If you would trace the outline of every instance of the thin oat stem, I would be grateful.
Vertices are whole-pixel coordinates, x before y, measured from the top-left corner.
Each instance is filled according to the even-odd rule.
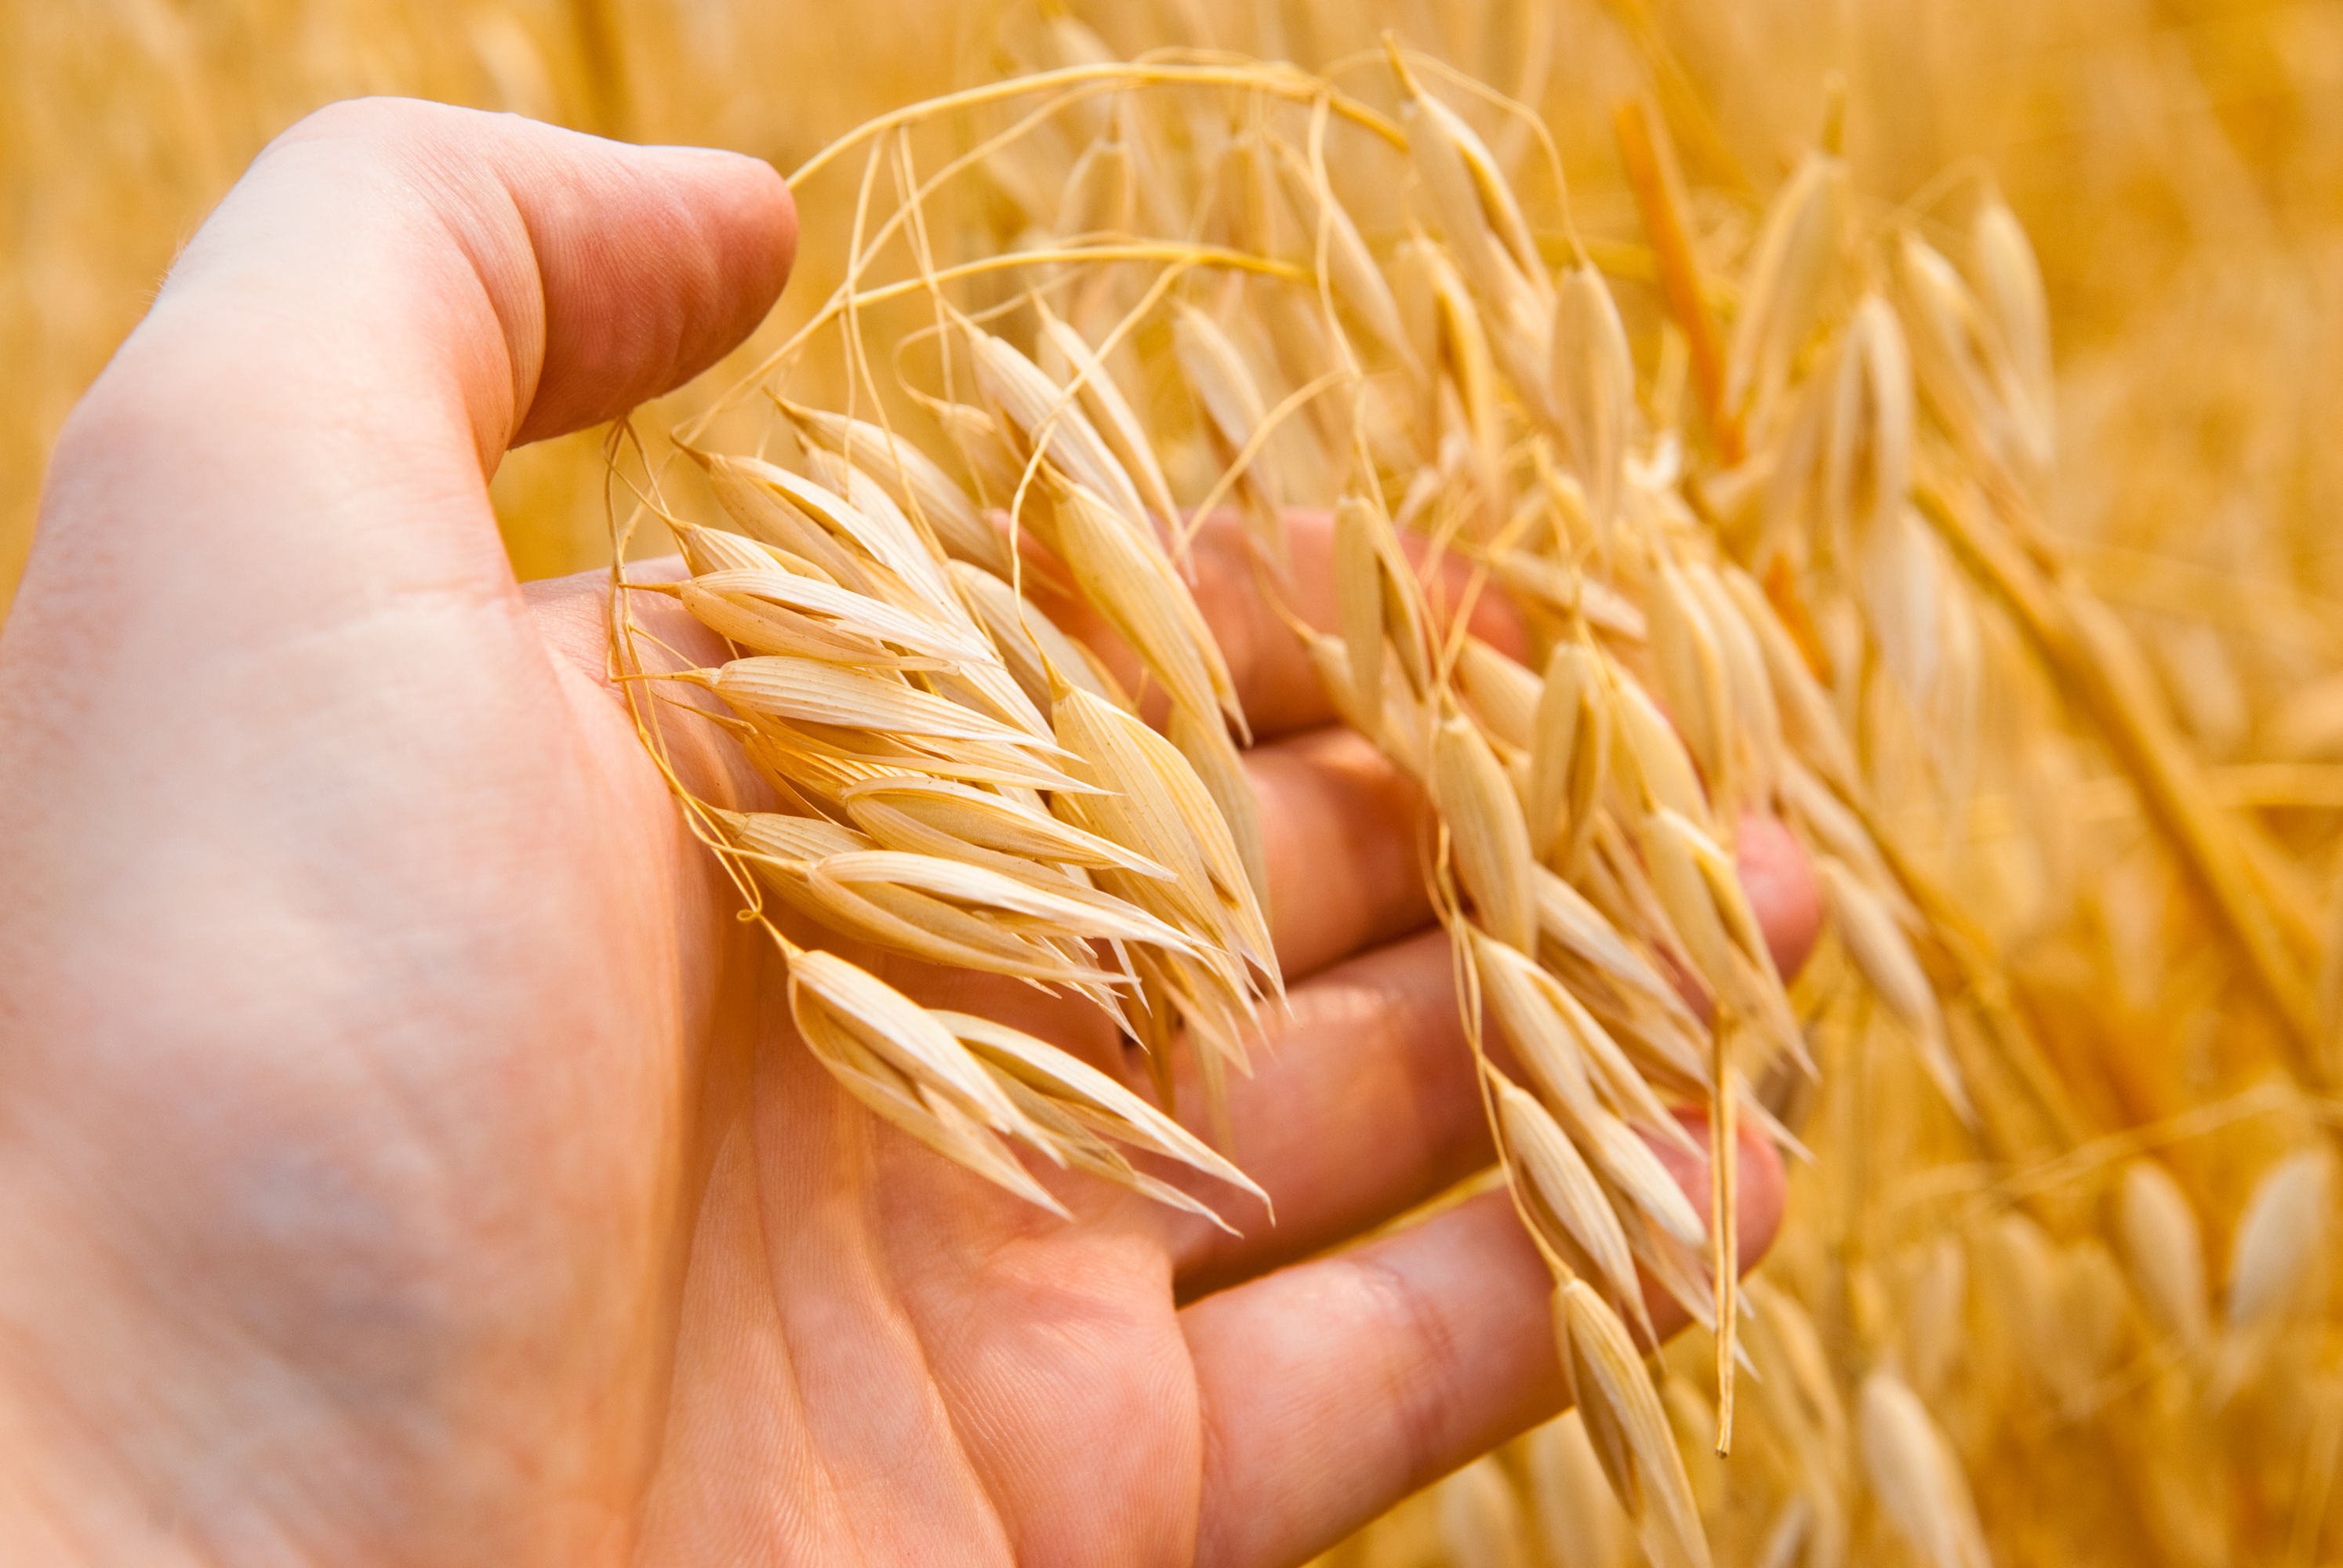
[[[1336,112],[1403,150],[1407,138],[1400,127],[1369,107],[1294,71],[1270,66],[1183,65],[1167,63],[1107,63],[1065,67],[928,99],[874,119],[824,148],[787,176],[793,189],[851,147],[872,136],[950,113],[1058,88],[1099,84],[1096,92],[1147,85],[1219,85],[1249,87],[1302,103],[1325,97]]]
[[[1219,267],[1266,276],[1290,284],[1307,285],[1313,281],[1310,272],[1291,264],[1215,246],[1163,241],[1146,243],[1017,252],[960,263],[920,278],[902,280],[847,297],[851,305],[869,307],[970,276],[1033,266],[1134,261],[1153,261]]]
[[[1356,372],[1347,366],[1325,372],[1289,395],[1265,415],[1256,429],[1195,508],[1181,535],[1182,551],[1187,550],[1212,511],[1233,488],[1285,419],[1329,387],[1356,379]]]
[[[849,277],[859,276],[868,259],[862,247],[869,217],[870,198],[880,168],[885,165],[886,137],[874,139],[860,185],[849,239],[847,271]],[[850,290],[844,302],[840,348],[845,359],[845,402],[842,411],[849,419],[854,417],[859,369],[862,379],[868,379],[868,366],[863,357],[859,312],[863,301]],[[875,399],[878,391],[874,384],[871,392]]]
[[[694,439],[710,419],[730,407],[780,365],[793,358],[803,342],[837,316],[859,282],[862,263],[880,253],[900,227],[910,220],[906,209],[900,207],[874,235],[858,260],[850,265],[830,299],[780,345],[721,394],[710,407],[684,427],[684,438]],[[966,170],[980,165],[986,156],[1024,136],[1070,103],[1105,93],[1108,86],[1063,95],[983,140],[946,163],[915,191],[915,199],[905,206],[917,211],[917,198],[930,196]]]

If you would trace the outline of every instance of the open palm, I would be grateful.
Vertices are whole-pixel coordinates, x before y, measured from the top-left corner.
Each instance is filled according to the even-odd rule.
[[[379,102],[319,115],[273,146],[188,248],[148,317],[75,417],[55,457],[35,553],[0,655],[0,1561],[30,1563],[1283,1563],[1560,1405],[1542,1269],[1499,1195],[1337,1256],[1313,1256],[1429,1195],[1488,1157],[1440,937],[1424,930],[1412,791],[1360,741],[1333,730],[1302,658],[1226,564],[1203,594],[1267,744],[1254,751],[1293,1019],[1237,1105],[1236,1158],[1276,1199],[1277,1224],[1232,1191],[1213,1192],[1242,1239],[1097,1183],[1052,1174],[1071,1224],[998,1192],[873,1121],[789,1037],[777,963],[671,806],[602,669],[601,589],[587,581],[515,588],[484,486],[506,446],[596,422],[681,381],[740,338],[780,287],[794,236],[787,193],[762,166],[719,154],[622,148],[504,118]],[[896,973],[916,993],[1006,1017],[1118,1070],[1121,1048],[1099,1015],[973,976]],[[1744,869],[1777,942],[1800,947],[1815,916],[1792,855]],[[1770,1232],[1779,1187],[1759,1161],[1744,1234]],[[690,759],[706,789],[750,789],[713,755]]]

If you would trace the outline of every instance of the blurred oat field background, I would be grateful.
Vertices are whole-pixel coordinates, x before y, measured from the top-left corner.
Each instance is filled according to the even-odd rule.
[[[1618,294],[1645,381],[1668,375],[1654,266],[1613,133],[1619,104],[1651,105],[1682,159],[1703,277],[1729,317],[1768,203],[1817,143],[1842,138],[1861,226],[1956,236],[1994,188],[2030,235],[2046,288],[2056,376],[2056,460],[2034,487],[2044,532],[2026,546],[2080,618],[2112,615],[2124,657],[2033,659],[2006,592],[1979,596],[1969,759],[1865,758],[1879,831],[1945,898],[1915,921],[1982,1125],[1962,1128],[1852,973],[1846,943],[1827,940],[1796,998],[1825,1070],[1786,1231],[1763,1271],[1746,1338],[1758,1362],[1734,1459],[1709,1455],[1708,1343],[1689,1335],[1656,1368],[1716,1561],[1736,1564],[2338,1563],[2343,1551],[2343,1327],[2336,1317],[2338,1004],[2343,1003],[2343,5],[2061,0],[1110,0],[1090,5],[601,0],[300,5],[287,0],[14,0],[0,35],[9,266],[0,285],[0,598],[12,588],[29,536],[45,451],[65,411],[144,307],[176,247],[266,140],[313,106],[357,93],[401,93],[517,112],[630,140],[719,144],[790,167],[875,114],[1011,73],[1181,46],[1289,59],[1389,102],[1375,43],[1383,31],[1539,109],[1559,145],[1576,221]],[[1559,1422],[1444,1483],[1332,1554],[1342,1565],[1620,1564],[1642,1560],[1579,1424]],[[525,577],[592,567],[607,558],[601,447],[592,433],[514,455],[495,483],[507,543]],[[834,287],[854,181],[831,173],[799,193],[807,243],[789,300],[740,357],[749,364]],[[2102,670],[2200,796],[2158,806],[2137,746],[2107,743],[2107,698],[2076,689],[2081,667]],[[1008,163],[991,201],[960,217],[1007,248],[1039,222]],[[1545,230],[1554,203],[1525,138],[1479,119]],[[2214,841],[2234,862],[2226,907],[2200,866]],[[2270,934],[2261,960],[2235,942],[2238,904]],[[2217,821],[2177,854],[2172,820],[2194,809]],[[708,396],[689,388],[642,425],[662,430]],[[806,361],[789,394],[822,403],[821,365]]]
[[[1115,54],[1202,44],[1321,65],[1371,46],[1383,28],[1544,109],[1597,225],[1631,223],[1610,136],[1612,106],[1629,95],[1655,97],[1675,133],[1691,178],[1747,223],[1820,126],[1827,75],[1846,81],[1846,146],[1864,193],[1896,202],[1972,158],[1987,166],[2035,241],[2051,296],[2062,384],[2061,531],[2078,540],[2167,556],[2095,561],[2126,602],[2258,635],[2226,660],[2272,660],[2267,689],[2247,670],[2183,677],[2189,715],[2231,749],[2258,726],[2247,689],[2291,692],[2343,637],[2293,595],[2343,589],[2320,524],[2339,493],[2326,427],[2343,276],[2343,5],[2058,0],[2044,4],[1604,4],[1141,0],[1080,6],[885,0],[840,6],[793,0],[531,0],[301,4],[289,0],[15,0],[0,22],[9,86],[0,107],[8,263],[0,305],[8,417],[0,427],[0,596],[14,590],[49,441],[70,406],[142,311],[176,248],[266,141],[312,108],[345,96],[389,92],[517,113],[628,140],[722,145],[789,167],[882,110],[1051,59],[1038,25],[1053,15],[1078,16]],[[528,577],[594,565],[604,531],[594,441],[581,438],[511,461],[498,488],[516,560]],[[802,273],[766,339],[836,280]],[[809,233],[839,219],[851,191],[821,190],[806,205]]]

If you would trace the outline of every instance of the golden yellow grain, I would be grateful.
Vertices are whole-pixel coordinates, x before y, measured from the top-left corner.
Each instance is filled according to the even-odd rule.
[[[750,654],[840,664],[857,678],[1001,726],[988,739],[875,729],[753,709],[709,720],[740,739],[789,809],[835,819],[749,867],[781,898],[816,896],[832,922],[1024,962],[1112,1010],[1149,1046],[1160,1085],[1182,1035],[1209,1086],[1258,1042],[1253,1005],[1273,989],[1257,913],[1261,869],[1215,652],[1163,586],[1172,512],[1231,496],[1272,560],[1279,499],[1337,498],[1335,599],[1342,635],[1302,637],[1337,705],[1404,769],[1423,778],[1484,1010],[1523,1062],[1522,1085],[1492,1091],[1526,1217],[1558,1272],[1618,1296],[1616,1250],[1597,1268],[1555,1193],[1601,1193],[1628,1257],[1697,1319],[1729,1331],[1669,1355],[1660,1442],[1704,1449],[1713,1349],[1728,1399],[1736,1313],[1716,1264],[1733,1244],[1730,1168],[1719,1167],[1709,1226],[1674,1209],[1647,1141],[1685,1141],[1674,1110],[1704,1103],[1721,1130],[1737,1117],[1819,1162],[1798,1187],[1745,1335],[1754,1409],[1731,1462],[1684,1470],[1678,1525],[1651,1536],[1649,1479],[1633,1456],[1610,1465],[1662,1560],[1703,1533],[1731,1561],[2268,1561],[2261,1518],[2318,1561],[2323,1503],[2296,1520],[2306,1368],[2333,1353],[2328,1271],[2297,1167],[2330,1110],[2308,979],[2337,826],[2314,779],[2217,789],[2301,739],[2269,721],[2336,655],[2319,638],[2324,558],[2279,518],[2299,510],[2325,455],[2298,467],[2293,430],[2323,427],[2322,395],[2282,376],[2233,375],[2227,341],[2170,312],[2095,342],[2073,327],[2156,255],[2210,315],[2308,346],[2325,305],[2201,258],[2216,233],[2268,235],[2199,115],[2139,183],[2187,211],[2190,238],[2150,238],[2169,215],[2094,240],[2087,266],[2040,185],[1996,165],[2035,228],[2056,287],[1979,166],[1919,186],[1941,152],[1864,85],[1818,105],[1708,9],[1610,23],[1655,87],[1691,178],[1652,117],[1542,105],[1558,146],[1549,172],[1496,96],[1456,95],[1441,55],[1509,85],[1513,55],[1469,5],[1429,55],[1396,54],[1407,135],[1290,66],[1117,63],[1133,38],[1111,10],[1036,28],[1019,57],[1076,73],[907,110],[845,147],[876,148],[842,290],[815,328],[840,330],[843,391],[801,336],[759,373],[799,408],[844,406],[866,423],[824,436],[785,478],[732,460],[709,483],[730,533],[679,520],[694,580],[665,591]],[[1785,990],[1727,851],[1747,812],[1781,814],[1820,859],[1835,933]],[[1018,564],[986,510],[1011,502],[1172,698],[1170,739],[1021,594]],[[823,1015],[816,1052],[882,1113],[999,1181],[1020,1181],[997,1133]],[[1516,599],[1527,663],[1432,632],[1403,540],[1460,558]],[[1532,1444],[1453,1484],[1455,1542],[1475,1552],[1526,1542],[1511,1488],[1541,1486]],[[1003,1087],[1050,1155],[1164,1200],[1111,1139],[1034,1083]],[[2119,627],[2065,564],[2067,541],[2087,534],[2188,591]],[[2144,1152],[2169,1159],[2205,1228],[2239,1238],[2219,1337]],[[1295,57],[1319,61],[1365,41],[1331,7],[1275,6]],[[2044,1502],[2067,1444],[2154,1504],[2107,1509],[2066,1486]],[[1627,162],[1650,246],[1631,236],[1600,136],[1641,122]],[[1269,35],[1209,0],[1179,25],[1192,43],[1241,46]],[[1114,919],[1152,921],[1117,968],[1064,936]],[[1596,1468],[1628,1452],[1615,1408],[1581,1422]],[[1745,170],[1775,167],[1820,119],[1764,218]],[[2157,837],[2112,830],[2114,801],[2137,780]],[[958,462],[919,469],[900,432],[938,430]],[[1051,895],[1051,920],[1020,913],[985,876]],[[1675,993],[1687,972],[1722,1007],[1712,1029]],[[1703,106],[1696,81],[1753,83],[1740,106]],[[2142,102],[2164,102],[2128,63],[2107,65]],[[1604,69],[1592,55],[1564,72],[1574,93]]]
[[[1101,496],[1075,481],[1058,481],[1051,486],[1051,518],[1043,538],[1071,571],[1076,588],[1101,612],[1179,708],[1192,714],[1211,714],[1237,706],[1230,678],[1191,596],[1167,559]]]
[[[1073,641],[1002,578],[962,561],[948,567],[956,588],[1021,689],[1037,707],[1049,701],[1057,682],[1076,685],[1113,706],[1129,709],[1131,700],[1097,657]]]
[[[1554,1312],[1557,1336],[1597,1458],[1636,1526],[1646,1550],[1664,1563],[1706,1568],[1711,1559],[1681,1455],[1674,1443],[1661,1402],[1623,1326],[1584,1282],[1573,1281],[1557,1290]]]
[[[1634,362],[1624,329],[1610,291],[1590,262],[1582,262],[1565,274],[1558,292],[1549,380],[1557,420],[1596,528],[1606,535],[1614,523],[1624,483],[1623,470],[1636,413]]]
[[[867,422],[784,401],[781,407],[800,431],[882,486],[897,506],[923,523],[948,555],[1005,577],[1012,570],[1005,538],[980,517],[971,501],[935,461],[913,444]]]
[[[2335,1202],[2331,1154],[2323,1146],[2303,1150],[2274,1166],[2256,1185],[2238,1222],[2229,1262],[2224,1320],[2232,1333],[2249,1332],[2303,1305],[2306,1292],[2322,1278]]]
[[[1071,483],[1086,487],[1103,503],[1115,508],[1132,528],[1146,528],[1146,513],[1134,485],[1080,407],[1049,376],[1011,345],[972,326],[967,328],[977,382],[995,411],[995,430],[1017,432],[1029,462],[1044,457]],[[999,501],[1023,521],[1022,496],[1029,480],[1023,471]]]
[[[1862,974],[1891,1012],[1905,1024],[1932,1081],[1965,1121],[1973,1121],[1976,1112],[1951,1054],[1946,1023],[1934,990],[1891,910],[1845,865],[1826,855],[1816,864],[1833,925]]]
[[[1453,719],[1441,723],[1433,739],[1428,788],[1449,829],[1457,873],[1483,926],[1499,940],[1524,951],[1534,944],[1536,927],[1528,833],[1513,788],[1485,738],[1465,720]]]
[[[1860,1393],[1858,1424],[1864,1462],[1884,1509],[1920,1559],[1934,1568],[1989,1568],[1991,1558],[1965,1480],[1926,1410],[1913,1392],[1890,1372],[1880,1370],[1865,1380]]]
[[[1846,173],[1840,159],[1820,153],[1808,155],[1773,202],[1731,340],[1724,397],[1726,407],[1744,419],[1761,413],[1780,396],[1796,355],[1815,328],[1842,244]]]
[[[1032,806],[998,793],[951,781],[907,775],[875,779],[847,791],[843,801],[856,825],[887,846],[935,854],[932,845],[951,845],[954,854],[970,847],[987,849],[1027,866],[1038,862],[1100,868],[1114,867],[1164,880],[1172,873],[1144,857],[1053,819]],[[924,836],[920,845],[895,844],[890,836],[915,829]]]
[[[789,984],[791,1010],[802,1030],[811,1022],[820,1033],[851,1038],[914,1083],[938,1093],[997,1131],[1025,1132],[1029,1125],[991,1079],[977,1068],[931,1014],[877,979],[830,953],[808,951],[791,957]]]
[[[2142,1304],[2157,1328],[2186,1353],[2201,1354],[2210,1343],[2211,1324],[2200,1229],[2194,1209],[2169,1173],[2151,1160],[2134,1160],[2125,1167],[2119,1191],[2119,1237]]]
[[[2023,400],[2013,400],[2012,409],[2026,458],[2037,466],[2048,463],[2053,447],[2056,396],[2053,386],[2049,308],[2036,258],[2024,228],[1995,189],[1978,206],[1971,234],[1982,302],[2013,370]]]
[[[1180,511],[1141,420],[1123,397],[1109,371],[1081,333],[1049,311],[1045,303],[1035,302],[1045,338],[1065,359],[1082,407],[1130,478],[1141,499],[1168,539],[1179,532]]]

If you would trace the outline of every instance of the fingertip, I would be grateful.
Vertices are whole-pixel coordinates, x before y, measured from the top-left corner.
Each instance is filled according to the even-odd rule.
[[[769,163],[755,156],[719,148],[663,145],[639,150],[670,166],[679,180],[689,183],[691,205],[710,217],[723,274],[734,282],[748,319],[739,324],[742,334],[755,326],[778,297],[792,268],[798,242],[798,223],[793,196],[783,176]]]
[[[1753,811],[1742,819],[1735,846],[1736,869],[1752,910],[1765,933],[1775,967],[1786,980],[1802,970],[1819,937],[1823,916],[1822,891],[1810,857],[1779,818]]]
[[[794,201],[781,176],[762,159],[723,150],[676,146],[636,147],[578,138],[563,147],[568,165],[560,182],[516,182],[514,191],[537,253],[546,299],[545,367],[514,445],[597,424],[680,385],[719,359],[751,333],[778,299],[793,266],[798,236]]]
[[[799,235],[794,198],[785,179],[770,163],[750,155],[714,148],[672,147],[656,149],[692,179],[690,204],[700,218],[714,271],[716,304],[700,324],[702,335],[688,355],[692,362],[677,377],[677,385],[718,359],[753,332],[777,302],[793,269]]]
[[[362,333],[395,332],[403,342],[441,343],[445,360],[425,373],[451,378],[467,405],[482,462],[491,464],[504,448],[600,423],[680,385],[734,348],[766,317],[788,279],[797,249],[797,215],[785,180],[765,161],[731,151],[623,144],[518,117],[401,98],[348,100],[315,112],[276,139],[174,270],[175,283],[196,263],[227,257],[289,281],[328,276],[368,305],[388,297],[406,317],[386,327],[382,311],[340,310]],[[465,284],[477,284],[480,312],[465,298]]]

